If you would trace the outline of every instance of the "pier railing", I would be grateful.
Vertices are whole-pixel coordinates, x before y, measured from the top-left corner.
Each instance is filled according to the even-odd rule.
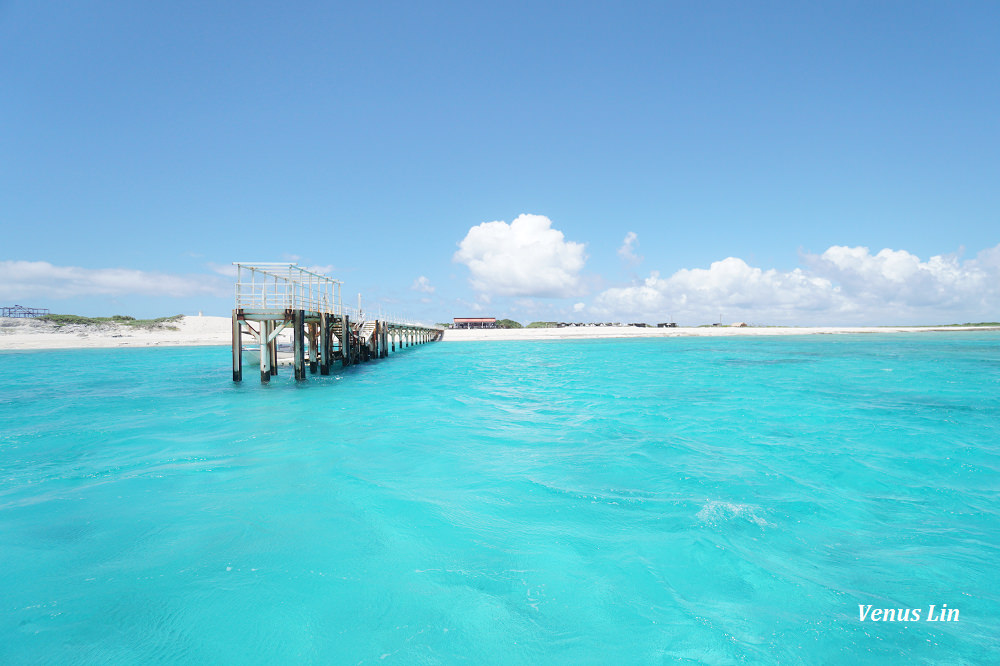
[[[299,309],[314,312],[326,312],[336,314],[343,312],[341,282],[292,264],[284,263],[235,263],[237,270],[235,308],[250,310],[274,310]]]

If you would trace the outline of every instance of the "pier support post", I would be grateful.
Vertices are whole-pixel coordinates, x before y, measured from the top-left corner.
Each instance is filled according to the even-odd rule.
[[[276,321],[268,321],[267,333],[267,337],[270,341],[267,348],[270,350],[270,376],[277,376],[278,372],[278,354],[277,345],[278,347],[277,337],[273,335],[278,325]]]
[[[350,324],[349,320],[349,316],[345,314],[342,318],[342,331],[340,339],[341,354],[342,360],[342,366],[346,367],[351,364]]]
[[[270,381],[271,373],[271,359],[270,346],[268,342],[268,321],[260,321],[259,325],[260,369],[261,383],[265,384]]]
[[[304,350],[304,338],[305,334],[304,325],[304,310],[295,310],[293,314],[294,375],[296,380],[304,380],[306,377],[305,373]]]
[[[320,334],[321,338],[320,359],[320,375],[329,375],[331,336],[331,332],[329,315],[324,312],[320,314]]]
[[[242,381],[242,344],[241,340],[242,334],[242,324],[239,318],[238,312],[234,310],[232,316],[232,349],[233,371],[233,381],[238,382]]]
[[[309,369],[311,374],[316,374],[319,366],[318,339],[317,324],[311,321],[308,325],[309,355]]]

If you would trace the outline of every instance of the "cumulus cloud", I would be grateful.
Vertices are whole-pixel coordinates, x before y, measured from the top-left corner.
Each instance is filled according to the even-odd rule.
[[[435,287],[431,285],[429,279],[422,275],[415,280],[411,286],[411,290],[427,293],[432,293],[435,291]]]
[[[670,314],[714,321],[721,312],[733,320],[741,319],[759,323],[890,323],[987,317],[994,318],[1000,305],[1000,245],[980,253],[975,259],[964,261],[953,255],[934,256],[925,261],[903,250],[885,249],[873,255],[868,248],[834,246],[819,255],[804,255],[805,268],[783,271],[753,267],[735,256],[711,264],[709,268],[683,269],[664,279],[655,271],[640,283],[606,290],[596,297],[590,309],[596,315],[634,316],[661,320]]]
[[[583,244],[565,240],[564,233],[552,227],[552,222],[546,216],[522,214],[509,224],[502,221],[486,222],[470,228],[452,260],[466,265],[470,269],[472,287],[482,293],[500,296],[568,297],[580,294],[583,290],[580,273],[586,261]]]
[[[635,265],[639,264],[643,258],[635,254],[635,249],[638,244],[636,232],[628,231],[624,239],[622,246],[617,250],[618,255],[625,261],[630,264]]]
[[[218,297],[232,296],[232,281],[213,275],[180,275],[119,268],[90,269],[70,266],[58,266],[42,261],[0,261],[0,298],[7,300],[35,298],[48,298],[57,299],[90,296],[108,296],[139,295],[181,297],[204,295]]]
[[[904,250],[883,249],[873,256],[866,247],[832,246],[819,256],[807,255],[806,260],[815,272],[823,274],[840,284],[845,292],[857,305],[902,304],[917,307],[926,306],[951,307],[967,305],[996,290],[996,271],[985,270],[976,259],[962,263],[955,255],[933,256],[926,262]]]

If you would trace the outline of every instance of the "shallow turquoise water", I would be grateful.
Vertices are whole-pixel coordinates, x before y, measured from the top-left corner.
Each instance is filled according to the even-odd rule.
[[[286,370],[269,386],[230,383],[228,348],[1,353],[4,373],[0,392],[0,663],[468,663],[472,664],[991,663],[1000,651],[1000,336],[993,332],[849,336],[431,344],[297,385]],[[957,607],[959,622],[861,622],[858,604],[882,608]]]

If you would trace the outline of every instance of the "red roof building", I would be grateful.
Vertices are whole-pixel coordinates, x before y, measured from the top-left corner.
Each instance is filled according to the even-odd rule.
[[[454,318],[452,328],[457,329],[481,329],[496,328],[496,318]]]

